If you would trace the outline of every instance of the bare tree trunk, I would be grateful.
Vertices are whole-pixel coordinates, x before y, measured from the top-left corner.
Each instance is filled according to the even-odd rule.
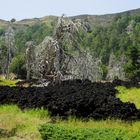
[[[7,56],[6,61],[7,59],[6,66],[6,79],[9,79],[9,69],[11,61],[13,56],[11,55],[14,55],[15,49],[15,44],[14,31],[10,25],[6,33],[5,34],[5,39],[7,50]]]
[[[34,46],[32,41],[30,41],[26,43],[27,47],[26,52],[26,67],[27,73],[26,78],[27,80],[31,80],[33,68],[35,59],[34,52]]]

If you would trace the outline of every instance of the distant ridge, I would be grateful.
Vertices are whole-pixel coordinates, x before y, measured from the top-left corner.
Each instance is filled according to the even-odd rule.
[[[95,26],[96,25],[102,25],[106,26],[110,24],[115,17],[119,15],[123,15],[122,16],[127,14],[131,16],[140,15],[140,8],[136,9],[135,9],[122,12],[116,13],[107,14],[101,15],[91,15],[87,14],[81,15],[70,16],[69,18],[74,19],[78,19],[82,20],[87,19],[91,25]],[[36,18],[25,19],[18,21],[17,21],[13,24],[20,25],[18,26],[23,25],[27,25],[25,26],[29,25],[29,26],[38,22],[43,22],[48,23],[52,22],[58,18],[57,16],[44,16],[46,17]],[[10,22],[5,20],[0,19],[0,27],[7,26]]]

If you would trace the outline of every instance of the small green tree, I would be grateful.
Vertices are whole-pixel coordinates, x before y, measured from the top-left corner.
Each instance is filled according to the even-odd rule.
[[[14,19],[13,17],[10,22],[13,23],[16,21],[15,17]]]
[[[128,55],[128,59],[129,59],[127,64],[125,65],[125,69],[127,77],[130,79],[135,80],[140,80],[140,49],[139,51],[138,47],[131,47],[129,52]]]
[[[25,62],[25,58],[24,54],[21,54],[13,58],[11,63],[10,66],[10,72],[11,72],[17,75],[18,78],[26,78],[26,69]]]

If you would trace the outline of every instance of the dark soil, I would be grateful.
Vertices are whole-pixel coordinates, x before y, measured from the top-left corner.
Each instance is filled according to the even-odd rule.
[[[49,111],[52,116],[59,115],[65,117],[69,116],[70,115],[74,115],[78,117],[89,118],[99,119],[114,118],[125,120],[139,120],[140,118],[140,110],[137,110],[134,104],[130,103],[124,103],[115,97],[115,95],[117,92],[114,87],[117,85],[124,85],[124,84],[116,81],[116,84],[115,82],[111,83],[91,83],[91,82],[87,80],[83,81],[79,80],[76,80],[72,81],[66,81],[62,82],[60,85],[50,85],[47,87],[42,88],[36,87],[31,87],[27,88],[21,87],[16,87],[0,86],[0,104],[17,104],[20,108],[24,109],[25,108],[34,108],[41,107],[48,108]]]

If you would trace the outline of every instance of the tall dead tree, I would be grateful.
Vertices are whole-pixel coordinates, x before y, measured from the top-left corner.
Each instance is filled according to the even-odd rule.
[[[38,78],[38,77],[42,79],[47,79],[52,78],[56,83],[60,83],[60,81],[61,81],[68,78],[77,78],[84,79],[86,78],[98,80],[101,74],[98,63],[99,61],[97,60],[86,51],[81,49],[79,46],[79,42],[83,41],[79,34],[81,32],[85,34],[87,33],[87,22],[86,25],[78,20],[77,21],[73,21],[70,19],[63,16],[59,18],[52,37],[46,37],[42,43],[35,47],[34,51],[35,55],[33,73],[34,76]],[[99,73],[97,77],[93,77],[94,73],[98,73],[99,70]],[[88,29],[89,31],[89,27],[88,25]],[[27,71],[30,71],[30,67],[29,70]]]
[[[16,48],[15,45],[14,31],[12,27],[10,25],[9,27],[5,34],[5,43],[7,48],[7,52],[6,65],[6,77],[8,80],[9,76],[9,67],[12,59],[14,55],[15,49]]]
[[[78,33],[82,28],[82,31],[85,31],[81,23],[77,22],[78,23],[75,23],[71,20],[68,18],[64,17],[64,15],[58,19],[58,22],[55,29],[54,30],[53,39],[54,37],[55,42],[57,42],[55,46],[55,53],[54,66],[56,75],[56,79],[59,83],[61,80],[67,72],[67,68],[69,60],[68,59],[68,58],[70,59],[73,57],[69,54],[68,53],[68,49],[74,47],[76,47],[79,51],[81,50],[77,47],[78,45],[78,41],[79,41],[77,37],[79,37]],[[66,45],[68,45],[68,46],[66,49]],[[68,61],[66,62],[67,59]]]
[[[66,62],[67,64],[66,60],[70,59],[73,57],[69,54],[68,53],[68,48],[66,48],[66,45],[70,47],[69,48],[73,47],[77,47],[78,48],[76,45],[77,34],[81,26],[80,24],[72,22],[71,20],[62,16],[62,17],[59,18],[52,37],[46,37],[42,43],[35,47],[35,59],[34,63],[35,63],[34,71],[34,75],[39,76],[37,77],[44,78],[53,77],[55,80],[56,81],[60,82],[63,77],[64,73],[66,73],[67,66]],[[26,71],[30,71],[30,69]],[[28,47],[27,50],[28,52]],[[28,57],[27,59],[29,59]]]
[[[113,80],[117,78],[118,78],[122,80],[126,80],[125,76],[124,67],[125,63],[126,65],[126,58],[124,54],[120,55],[121,56],[117,58],[114,53],[113,51],[110,55],[108,69],[108,71],[106,79],[109,80]]]
[[[34,45],[32,41],[30,41],[26,43],[27,48],[26,51],[26,66],[27,74],[26,79],[29,80],[31,79],[32,75],[32,73],[34,65],[35,58],[34,53]]]

